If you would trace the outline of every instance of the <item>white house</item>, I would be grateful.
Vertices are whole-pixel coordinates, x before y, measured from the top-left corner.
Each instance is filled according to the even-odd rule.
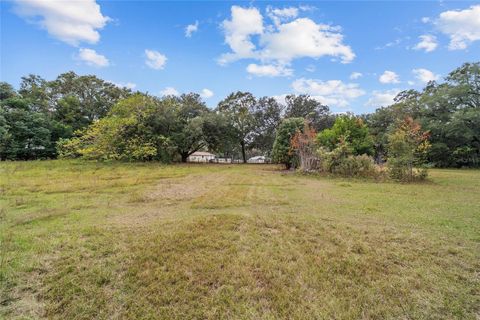
[[[187,160],[189,162],[194,162],[207,163],[211,160],[215,159],[216,156],[215,155],[208,152],[198,151],[190,155]]]
[[[266,157],[264,156],[254,156],[256,157],[252,157],[247,160],[248,163],[265,163],[266,161]]]

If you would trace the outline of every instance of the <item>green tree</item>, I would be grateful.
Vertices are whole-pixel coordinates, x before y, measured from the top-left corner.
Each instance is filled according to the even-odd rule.
[[[51,140],[51,124],[48,118],[42,113],[30,110],[29,105],[27,100],[18,97],[14,97],[2,101],[0,105],[0,159],[5,160],[28,160],[51,157],[55,155],[55,150],[54,145]]]
[[[282,116],[283,106],[277,102],[274,98],[268,97],[262,97],[257,102],[253,108],[252,112],[255,119],[256,125],[254,128],[254,133],[253,140],[250,147],[261,151],[265,155],[270,156],[275,138],[276,129],[281,122]]]
[[[178,98],[173,97],[169,98],[177,101],[175,128],[171,135],[171,139],[181,157],[181,162],[186,162],[188,157],[195,152],[208,146],[207,138],[205,140],[205,131],[204,118],[209,112],[209,110],[198,94],[192,93],[188,94],[184,94]]]
[[[243,161],[246,162],[246,149],[249,143],[253,140],[254,134],[254,130],[257,124],[255,117],[253,114],[253,110],[256,104],[256,99],[251,93],[245,92],[237,92],[231,94],[225,99],[218,103],[218,108],[219,112],[224,113],[235,132],[236,139],[240,146]]]
[[[430,146],[428,139],[428,132],[423,132],[419,123],[414,121],[411,117],[407,117],[404,121],[400,122],[395,129],[388,136],[388,159],[387,163],[391,177],[398,180],[411,181],[417,178],[426,178],[426,169],[416,172],[414,171],[414,167],[420,167],[426,162],[426,155]]]
[[[14,97],[17,94],[13,87],[8,83],[6,82],[0,82],[0,101]]]
[[[287,95],[285,99],[286,103],[285,118],[289,118],[300,117],[306,119],[315,130],[315,131],[319,132],[332,126],[335,119],[335,117],[331,114],[328,106],[322,104],[313,98],[308,95],[303,94],[301,95]]]
[[[158,120],[157,115],[165,105],[154,98],[140,94],[139,93],[117,103],[107,115],[80,132],[78,137],[67,140],[60,140],[58,144],[60,156],[80,156],[87,159],[137,161],[138,159],[143,161],[155,159],[169,161],[173,149],[169,138],[156,131],[153,125]]]
[[[342,140],[345,140],[352,149],[354,155],[359,155],[364,154],[371,155],[374,153],[373,144],[373,140],[366,125],[362,119],[353,115],[343,115],[336,118],[333,128],[324,130],[317,135],[317,140],[320,145],[326,148],[330,151],[334,150]]]
[[[292,144],[292,139],[297,132],[302,132],[304,125],[305,120],[302,118],[285,118],[280,124],[277,130],[276,135],[275,141],[273,146],[272,157],[274,162],[284,164],[287,170],[298,165],[298,157]]]

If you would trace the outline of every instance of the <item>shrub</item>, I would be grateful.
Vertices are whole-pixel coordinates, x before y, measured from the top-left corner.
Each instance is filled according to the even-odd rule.
[[[428,132],[423,132],[420,125],[408,116],[404,121],[398,124],[396,129],[392,133],[388,135],[388,156],[387,165],[389,170],[389,174],[392,179],[400,181],[409,181],[422,180],[426,179],[428,173],[425,165],[427,153],[430,147],[428,140]]]
[[[353,115],[343,115],[336,118],[333,128],[324,130],[317,135],[317,140],[318,144],[330,151],[331,151],[338,147],[343,141],[347,141],[351,149],[352,154],[357,155],[367,154],[372,156],[374,153],[374,149],[373,140],[366,125],[361,118],[359,118]]]
[[[352,155],[352,149],[349,144],[345,139],[341,139],[341,140],[337,147],[331,151],[321,148],[318,153],[322,166],[322,171],[346,177],[369,177],[378,178],[384,175],[383,174],[382,170],[374,164],[373,158],[365,154],[361,155]]]
[[[273,146],[272,157],[274,162],[284,164],[287,169],[294,168],[298,166],[299,160],[294,148],[291,143],[292,139],[297,132],[301,132],[304,126],[304,118],[288,118],[283,120],[277,130],[276,135],[275,141]]]

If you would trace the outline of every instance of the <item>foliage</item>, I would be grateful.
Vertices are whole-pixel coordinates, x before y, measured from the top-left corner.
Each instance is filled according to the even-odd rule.
[[[354,155],[359,155],[363,154],[372,155],[374,152],[373,145],[373,141],[369,133],[369,129],[362,119],[354,116],[355,115],[343,115],[336,118],[333,128],[324,130],[318,134],[317,139],[319,145],[331,151],[338,147],[342,143],[347,142]]]
[[[66,157],[71,157],[80,156],[86,159],[109,160],[122,160],[127,161],[142,160],[142,161],[154,159],[168,161],[171,157],[171,141],[166,137],[153,131],[154,126],[149,126],[149,121],[158,114],[159,104],[155,99],[140,94],[136,94],[118,103],[111,111],[108,116],[97,121],[82,131],[78,132],[78,137],[74,138],[69,141],[60,140],[58,146],[60,155]]]
[[[299,160],[299,166],[302,171],[307,172],[315,171],[319,169],[320,161],[316,153],[316,146],[315,142],[316,132],[305,119],[303,131],[297,131],[291,140],[291,146],[296,152],[298,156]]]
[[[280,124],[277,130],[276,135],[275,141],[273,147],[272,157],[274,162],[284,164],[287,170],[288,169],[295,167],[299,164],[299,160],[294,148],[291,143],[293,138],[297,132],[301,132],[304,127],[304,118],[285,118]]]
[[[403,122],[399,123],[398,127],[388,136],[388,148],[389,156],[387,164],[391,178],[402,181],[424,180],[427,176],[426,168],[415,169],[415,167],[421,167],[425,162],[430,145],[428,141],[429,133],[422,131],[421,126],[411,118],[407,117]]]
[[[397,97],[393,105],[378,109],[373,114],[365,116],[375,140],[376,155],[379,160],[387,157],[387,145],[389,132],[393,130],[397,123],[407,117],[411,117],[420,123],[424,129],[430,132],[430,141],[432,146],[427,153],[428,162],[435,166],[442,167],[459,167],[463,166],[476,167],[480,166],[480,62],[467,63],[452,71],[445,79],[444,83],[431,82],[420,92],[412,90],[401,92]]]
[[[354,150],[349,143],[344,137],[340,137],[340,141],[334,149],[330,151],[322,147],[318,150],[318,154],[321,164],[321,169],[325,172],[346,177],[363,177],[378,178],[382,176],[382,171],[375,165],[372,157],[365,154],[359,155],[354,155]]]
[[[260,150],[263,155],[270,156],[272,151],[273,146],[275,139],[275,132],[282,119],[282,112],[284,108],[277,100],[271,97],[261,97],[257,102],[252,109],[252,113],[255,119],[254,135],[249,149],[255,149]]]
[[[253,114],[253,109],[257,102],[255,98],[251,93],[238,91],[229,95],[229,96],[218,103],[218,111],[224,114],[228,120],[228,121],[234,130],[237,143],[240,144],[242,157],[243,161],[246,162],[246,149],[248,144],[252,141],[254,134],[254,130],[256,127],[256,120]]]
[[[324,105],[308,95],[303,94],[301,95],[287,95],[285,99],[286,103],[285,114],[285,118],[293,118],[297,117],[306,119],[314,129],[318,132],[331,127],[336,118],[331,114],[328,106]]]
[[[198,94],[190,93],[178,97],[172,96],[161,99],[150,97],[149,108],[126,107],[121,112],[119,102],[132,95],[131,91],[90,75],[78,75],[73,72],[63,73],[50,82],[37,75],[23,76],[18,92],[8,83],[0,82],[0,159],[36,159],[53,158],[57,156],[56,145],[63,156],[78,156],[74,149],[87,142],[80,137],[87,135],[91,141],[101,141],[100,137],[92,137],[93,132],[105,137],[116,132],[127,140],[115,142],[123,153],[132,151],[132,157],[111,154],[112,158],[133,159],[144,159],[186,160],[191,153],[200,150],[209,150],[227,157],[241,157],[244,161],[248,156],[257,155],[272,156],[278,128],[283,119],[300,117],[307,120],[318,134],[317,143],[330,152],[336,149],[343,138],[352,149],[352,155],[374,155],[376,163],[383,163],[389,159],[389,140],[392,133],[406,117],[412,118],[431,134],[429,138],[431,146],[426,153],[426,161],[434,167],[480,167],[480,62],[465,64],[450,73],[443,83],[431,82],[421,91],[407,90],[398,94],[393,105],[377,109],[374,113],[358,117],[351,115],[336,116],[330,113],[329,108],[308,95],[287,95],[283,105],[271,97],[255,98],[250,92],[235,92],[219,103],[215,110],[208,109]],[[141,114],[135,114],[134,109],[143,110]],[[116,140],[109,137],[107,145]]]
[[[55,145],[51,140],[52,124],[46,116],[42,113],[29,110],[25,100],[16,97],[12,97],[2,101],[0,105],[0,160],[17,160],[15,159],[26,160],[48,158],[55,153]]]

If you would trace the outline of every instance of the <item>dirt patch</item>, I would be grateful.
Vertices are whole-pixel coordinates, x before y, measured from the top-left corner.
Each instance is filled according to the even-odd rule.
[[[146,197],[155,200],[163,199],[173,201],[186,201],[195,199],[215,188],[218,188],[225,180],[225,174],[208,173],[210,174],[194,175],[190,175],[186,177],[173,179],[167,179],[163,180],[151,191],[146,193]]]
[[[158,184],[149,189],[132,194],[128,199],[129,206],[116,213],[111,219],[115,225],[130,228],[141,228],[150,225],[153,220],[163,217],[174,215],[182,208],[212,192],[221,188],[226,182],[229,174],[221,173],[194,174],[179,178],[160,179]]]

